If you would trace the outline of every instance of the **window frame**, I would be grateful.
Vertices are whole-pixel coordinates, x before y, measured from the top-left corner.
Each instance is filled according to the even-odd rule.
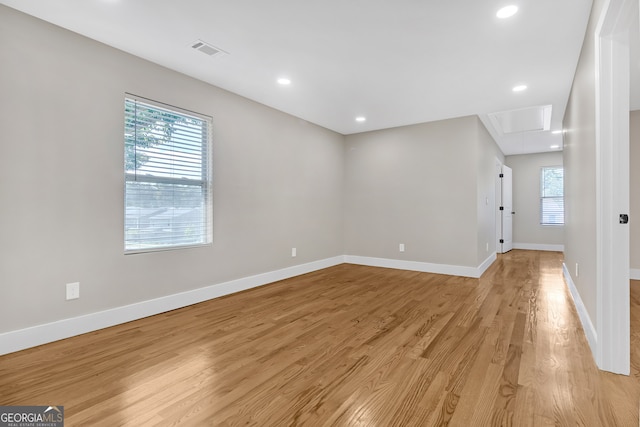
[[[124,130],[123,134],[124,150],[124,204],[123,245],[125,255],[134,254],[195,248],[213,245],[213,200],[212,169],[212,136],[213,118],[207,115],[129,93],[125,93],[123,105]],[[166,111],[172,114],[202,121],[206,128],[202,134],[207,141],[203,141],[202,154],[200,158],[202,171],[199,179],[195,179],[180,177],[163,177],[137,173],[137,167],[132,171],[127,168],[127,102],[131,102],[159,110]],[[200,235],[204,238],[202,243],[195,243],[160,245],[144,247],[134,247],[130,245],[127,236],[127,198],[128,192],[127,187],[130,182],[137,182],[155,184],[191,186],[202,190],[203,221]],[[133,150],[139,149],[137,143]],[[170,206],[175,209],[181,205]]]
[[[540,184],[540,191],[539,195],[540,199],[539,216],[539,224],[546,227],[549,226],[564,226],[565,222],[564,221],[564,169],[563,165],[557,165],[555,166],[544,166],[540,168],[539,180]],[[545,171],[550,169],[561,169],[563,174],[562,187],[562,196],[545,196]],[[545,212],[544,208],[545,204],[545,200],[551,200],[554,199],[562,199],[562,222],[558,222],[552,223],[548,222],[544,222]]]

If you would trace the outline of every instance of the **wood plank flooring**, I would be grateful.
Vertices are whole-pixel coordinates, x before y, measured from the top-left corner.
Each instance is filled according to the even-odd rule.
[[[628,377],[598,372],[562,277],[560,253],[515,250],[500,257],[481,279],[473,279],[345,264],[141,320],[0,357],[0,405],[65,405],[66,426],[235,425],[277,426],[637,426],[640,389],[640,283],[632,283],[632,375]]]

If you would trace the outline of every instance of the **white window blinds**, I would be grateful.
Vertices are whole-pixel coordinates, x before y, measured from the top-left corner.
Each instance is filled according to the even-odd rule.
[[[563,181],[563,167],[543,167],[541,170],[541,192],[540,215],[540,223],[543,225],[560,225],[564,224],[564,204]]]
[[[210,161],[211,118],[137,97],[127,96],[125,103],[125,252],[130,253],[209,244],[212,240],[212,207]]]

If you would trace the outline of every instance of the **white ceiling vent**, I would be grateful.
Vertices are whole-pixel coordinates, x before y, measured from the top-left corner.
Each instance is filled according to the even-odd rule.
[[[222,56],[228,53],[216,47],[201,40],[197,40],[191,44],[192,48],[212,57],[217,56]]]
[[[550,130],[552,107],[550,104],[543,106],[539,106],[487,114],[490,120],[495,129],[503,135],[515,133],[526,132],[545,131]]]

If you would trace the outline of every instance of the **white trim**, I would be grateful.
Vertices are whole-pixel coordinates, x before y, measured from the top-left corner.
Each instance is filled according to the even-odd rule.
[[[573,299],[574,304],[580,319],[584,331],[593,354],[596,354],[597,344],[597,333],[586,308],[574,283],[565,264],[563,262],[563,273],[565,281]]]
[[[493,263],[497,259],[497,255],[495,252],[489,256],[486,260],[477,267],[477,277],[479,278]]]
[[[635,269],[631,268],[630,271],[630,280],[640,280],[640,269]]]
[[[531,250],[547,251],[564,252],[564,245],[560,244],[546,244],[524,243],[514,243],[513,246],[514,249]]]
[[[428,263],[424,262],[392,259],[346,255],[344,258],[346,263],[378,267],[424,272],[458,276],[475,278],[479,278],[482,274],[496,259],[496,254],[494,253],[485,260],[480,266],[475,267]]]
[[[500,245],[498,250],[502,253],[505,253],[513,249],[513,169],[506,165],[502,165],[501,173],[504,177],[500,179],[501,185],[501,201],[500,206],[503,210],[500,210],[501,222],[501,240],[504,241]],[[506,199],[511,199],[509,203]]]
[[[0,355],[9,353],[63,339],[154,315],[248,289],[344,263],[344,256],[337,256],[332,258],[316,261],[213,285],[193,290],[115,308],[18,330],[0,334]]]
[[[502,211],[499,209],[502,204],[502,181],[499,175],[502,173],[503,162],[497,157],[495,159],[494,182],[495,204],[494,208],[495,240],[496,249],[497,253],[502,253],[502,244],[499,242],[502,238]]]
[[[595,118],[596,136],[596,303],[596,327],[599,338],[595,359],[599,369],[626,375],[630,374],[630,304],[629,281],[629,224],[621,225],[618,221],[618,213],[629,213],[629,88],[630,84],[629,43],[629,30],[633,17],[638,15],[638,0],[607,0],[595,32],[596,80],[596,114]]]

